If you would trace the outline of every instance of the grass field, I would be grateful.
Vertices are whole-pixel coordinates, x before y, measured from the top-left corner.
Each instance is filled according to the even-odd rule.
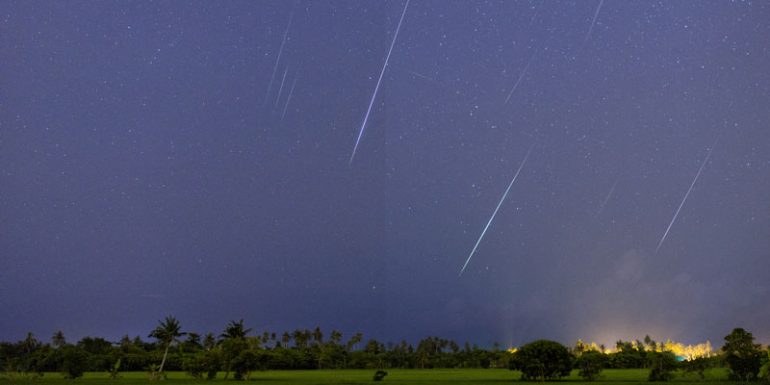
[[[519,380],[519,373],[501,369],[442,369],[420,370],[395,370],[388,370],[388,376],[379,384],[408,384],[423,385],[436,384],[459,385],[515,383],[527,384]],[[315,370],[313,371],[275,371],[253,372],[248,383],[264,385],[374,384],[372,378],[375,370]],[[137,384],[148,385],[147,373],[139,372],[122,373],[120,379],[110,380],[106,373],[87,373],[83,378],[76,380],[66,380],[58,373],[46,373],[43,377],[32,380],[18,380],[0,379],[0,383],[17,384],[66,384],[70,385],[103,384],[128,385]],[[647,370],[623,369],[625,370],[604,370],[600,380],[588,384],[614,383],[618,385],[647,384]],[[694,376],[686,376],[679,372],[671,382],[678,385],[687,384],[736,384],[727,381],[727,372],[722,369],[713,369],[706,372],[706,380],[701,380]],[[197,385],[217,383],[244,383],[230,380],[223,382],[221,373],[214,381],[199,381],[182,372],[170,372],[167,379],[158,383],[166,385],[176,384]],[[584,383],[574,370],[571,376],[561,381],[576,385]]]

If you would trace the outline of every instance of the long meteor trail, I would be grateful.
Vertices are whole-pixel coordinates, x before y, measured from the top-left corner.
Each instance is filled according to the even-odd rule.
[[[406,12],[409,4],[409,0],[407,0],[405,4],[396,30],[389,49],[376,85],[365,115],[349,161],[349,165],[351,164],[354,158],[368,119],[385,71],[394,46],[397,38]]]
[[[655,253],[657,253],[661,247],[667,236],[673,224],[676,220],[684,204],[693,188],[710,157],[713,150],[716,144],[716,140],[709,150],[697,173],[685,195],[677,209],[672,219],[660,240],[656,248]]]
[[[479,245],[482,240],[500,208],[507,196],[510,190],[525,164],[527,160],[530,155],[531,151],[534,146],[534,143],[529,149],[525,157],[504,193],[486,225],[464,264],[461,269],[459,275],[461,276],[475,253]]]

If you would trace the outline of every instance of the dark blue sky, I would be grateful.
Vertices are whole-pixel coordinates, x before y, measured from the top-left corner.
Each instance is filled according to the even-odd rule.
[[[770,4],[765,2],[487,1],[480,2],[411,0],[353,162],[348,163],[404,6],[403,1],[227,1],[221,2],[1,1],[0,27],[0,340],[19,340],[29,329],[45,339],[60,328],[68,337],[146,335],[163,316],[174,314],[188,331],[219,332],[229,320],[244,318],[248,327],[278,331],[319,326],[388,341],[437,335],[480,344],[519,344],[535,338],[551,338],[570,343],[579,338],[606,343],[645,336],[718,344],[733,327],[744,326],[766,344],[770,339],[770,282]],[[533,150],[462,277],[457,275],[529,148]],[[702,164],[702,171],[656,254],[656,248]]]

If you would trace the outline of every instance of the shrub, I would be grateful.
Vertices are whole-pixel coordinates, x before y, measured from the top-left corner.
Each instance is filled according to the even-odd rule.
[[[670,352],[650,352],[648,356],[650,371],[648,378],[649,381],[668,381],[673,378],[673,372],[677,369],[678,363],[674,354]]]
[[[60,352],[61,356],[61,362],[60,371],[64,372],[65,378],[74,379],[82,377],[88,366],[88,353],[79,347],[71,345],[68,345],[61,348]]]
[[[521,380],[537,380],[541,381],[550,380],[555,380],[570,374],[572,366],[572,358],[567,348],[558,342],[547,340],[538,340],[521,347],[513,356],[509,366],[511,370],[518,370],[522,372]]]
[[[764,364],[762,366],[759,373],[759,378],[764,380],[766,381],[770,381],[770,347],[768,347],[767,351],[767,355],[765,358]]]
[[[747,381],[757,379],[761,364],[763,354],[758,345],[753,343],[754,339],[753,335],[749,332],[741,328],[736,328],[729,335],[725,337],[725,345],[721,348],[725,354],[725,359],[730,369],[729,379],[739,381]]]
[[[243,351],[231,361],[231,368],[234,373],[234,379],[239,380],[247,380],[250,372],[258,368],[258,357],[253,351],[249,350]]]
[[[199,379],[206,379],[211,380],[215,378],[221,366],[221,362],[220,357],[217,351],[201,351],[185,359],[183,363],[183,369],[194,378]]]
[[[704,357],[700,357],[698,358],[692,359],[681,363],[682,368],[686,374],[697,374],[701,380],[705,379],[705,375],[704,372],[708,365],[708,360]]]
[[[575,368],[579,370],[579,375],[584,379],[588,381],[593,381],[597,379],[609,360],[605,354],[595,351],[586,351],[576,358],[575,364]]]

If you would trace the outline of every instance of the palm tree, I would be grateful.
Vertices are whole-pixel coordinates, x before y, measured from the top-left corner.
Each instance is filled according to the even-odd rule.
[[[221,338],[228,339],[241,339],[245,338],[248,333],[253,329],[249,328],[244,328],[244,323],[243,318],[237,322],[233,320],[229,322],[223,334],[220,335]]]
[[[323,340],[323,334],[320,328],[320,327],[317,326],[312,333],[312,337],[315,343],[319,345],[322,344]]]
[[[305,335],[302,330],[298,329],[292,333],[292,335],[296,348],[301,349],[302,349],[306,346],[306,342]]]
[[[284,332],[281,338],[282,347],[287,348],[288,348],[290,342],[292,337],[288,332]]]
[[[66,340],[64,335],[62,331],[60,330],[53,335],[52,340],[52,345],[54,348],[58,348],[62,347],[66,344]]]
[[[203,342],[203,348],[208,351],[213,350],[217,343],[215,335],[210,332],[205,335]]]
[[[159,325],[149,334],[149,337],[155,338],[165,346],[164,354],[158,372],[162,374],[164,365],[166,361],[168,352],[170,345],[180,337],[186,333],[180,331],[180,325],[178,320],[171,316],[167,316],[164,321],[159,321]]]
[[[224,332],[219,336],[223,338],[222,345],[222,350],[224,354],[225,379],[227,379],[232,368],[233,361],[243,350],[248,348],[248,344],[246,340],[246,335],[253,329],[249,328],[245,328],[243,319],[237,321],[231,320],[226,327]]]
[[[332,330],[330,335],[330,339],[331,341],[334,345],[338,345],[342,338],[342,333],[336,330]]]
[[[347,350],[352,350],[352,348],[356,347],[356,345],[362,341],[362,337],[363,337],[362,333],[358,332],[353,335],[347,343]]]

